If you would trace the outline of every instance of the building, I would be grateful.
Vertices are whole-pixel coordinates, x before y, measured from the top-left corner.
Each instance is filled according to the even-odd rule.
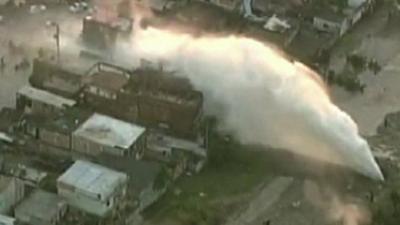
[[[17,92],[16,106],[17,110],[23,111],[28,114],[46,114],[46,115],[59,113],[63,111],[68,108],[72,107],[76,105],[76,101],[62,97],[46,91],[42,90],[30,86],[26,86],[22,88]]]
[[[24,196],[25,188],[23,182],[16,178],[10,177],[0,176],[0,214],[8,214],[15,206],[17,204],[22,200]]]
[[[29,79],[30,84],[35,88],[44,90],[66,98],[72,99],[76,99],[79,95],[83,86],[82,81],[82,76],[78,74],[82,71],[75,71],[76,69],[69,68],[67,69],[46,61],[35,59],[33,62],[33,70],[31,75]],[[85,66],[85,70],[87,69]]]
[[[72,149],[72,133],[84,122],[93,114],[91,112],[76,108],[72,108],[66,110],[60,114],[52,116],[36,115],[25,115],[22,120],[23,129],[25,133],[38,140],[39,140],[39,144],[40,150],[46,151],[51,149],[53,147],[69,151]]]
[[[147,149],[145,153],[145,157],[150,159],[154,159],[163,162],[170,163],[174,168],[174,177],[178,177],[180,175],[185,171],[195,172],[199,172],[205,164],[207,157],[207,149],[205,145],[204,140],[199,140],[200,142],[191,141],[173,137],[159,133],[153,132],[149,134],[147,140]]]
[[[0,225],[16,225],[16,219],[14,218],[3,215],[0,214]]]
[[[312,16],[312,21],[313,25],[317,30],[332,33],[338,36],[342,36],[358,22],[360,21],[363,16],[372,10],[374,6],[375,0],[350,0],[344,5],[340,3],[341,1],[336,2],[332,3],[326,2],[312,2],[308,4],[303,12],[306,16]]]
[[[201,92],[195,91],[189,80],[185,78],[179,77],[172,73],[168,73],[161,70],[142,69],[144,70],[136,70],[129,83],[123,90],[121,97],[121,102],[126,102],[133,97],[137,102],[137,121],[147,127],[162,130],[171,135],[191,139],[196,138],[199,133],[202,121],[203,111],[203,96]]]
[[[94,72],[89,73],[84,90],[84,98],[82,102],[96,111],[122,120],[157,129],[161,129],[173,135],[188,138],[196,138],[202,121],[203,99],[202,93],[195,91],[187,79],[177,77],[170,73],[165,72],[161,70],[149,69],[141,69],[131,72],[115,66],[104,64],[100,64],[94,67]]]
[[[102,153],[120,156],[133,156],[140,158],[146,146],[146,129],[140,126],[96,113],[81,125],[72,135],[72,150],[89,155],[98,155]]]
[[[38,189],[39,190],[34,190],[32,194],[20,204],[16,207],[15,212],[15,216],[18,221],[25,224],[34,225],[57,225],[66,213],[67,209],[67,204],[65,200],[55,194],[43,191]]]
[[[134,96],[130,96],[132,100],[125,102],[121,102],[120,93],[124,86],[128,84],[131,74],[131,72],[119,67],[113,65],[102,63],[98,63],[90,69],[84,81],[85,85],[83,98],[82,102],[90,107],[103,114],[112,116],[116,118],[132,122],[137,122],[137,113],[138,109]]]
[[[127,175],[90,162],[78,160],[63,174],[57,179],[57,189],[59,195],[66,199],[69,204],[86,212],[100,216],[104,216],[116,209],[118,205],[120,205],[126,195],[126,191],[128,179]]]
[[[103,98],[110,100],[117,100],[117,95],[122,88],[128,83],[130,74],[127,70],[110,64],[102,63],[98,63],[90,69],[86,79],[85,80],[86,85],[85,88],[85,92],[89,95],[85,97],[95,97],[95,96]]]

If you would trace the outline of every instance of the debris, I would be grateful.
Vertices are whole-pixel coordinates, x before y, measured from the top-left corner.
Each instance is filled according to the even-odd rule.
[[[275,14],[271,17],[270,17],[264,26],[264,29],[275,32],[281,32],[281,33],[291,28],[291,27],[287,22],[287,21],[279,19]]]
[[[76,2],[71,5],[70,6],[69,8],[70,12],[75,13],[77,13],[87,11],[89,10],[89,7],[87,2],[83,2],[83,1],[81,2]]]
[[[295,208],[299,208],[301,204],[301,201],[296,201],[292,203],[292,206]]]
[[[47,10],[47,6],[42,4],[40,5],[31,5],[30,8],[30,13],[33,14],[39,13],[44,11]]]

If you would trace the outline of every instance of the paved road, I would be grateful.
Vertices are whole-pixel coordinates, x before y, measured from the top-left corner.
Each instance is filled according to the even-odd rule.
[[[293,183],[293,178],[287,177],[278,177],[273,180],[267,185],[263,188],[261,192],[255,196],[253,200],[251,200],[249,204],[243,212],[238,215],[235,215],[228,220],[227,225],[250,225],[257,224],[257,220],[266,212],[276,203],[280,200],[281,196],[289,187]]]

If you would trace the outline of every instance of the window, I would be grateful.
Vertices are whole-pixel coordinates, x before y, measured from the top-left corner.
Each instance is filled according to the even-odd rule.
[[[33,104],[32,101],[33,100],[27,99],[26,100],[26,106],[30,107],[31,108]]]

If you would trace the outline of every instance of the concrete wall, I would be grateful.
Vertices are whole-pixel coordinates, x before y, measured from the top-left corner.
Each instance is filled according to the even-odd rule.
[[[72,150],[75,151],[85,154],[89,155],[93,155],[95,156],[103,152],[103,146],[82,137],[76,136],[77,135],[72,135]]]
[[[93,155],[95,156],[104,153],[119,156],[130,156],[139,157],[140,159],[140,154],[136,156],[136,153],[143,153],[146,146],[146,137],[147,136],[143,135],[136,140],[136,141],[130,149],[123,149],[115,148],[98,144],[85,138],[74,135],[72,135],[72,141],[71,139],[72,146],[72,150],[78,152],[83,153],[89,155]]]
[[[62,148],[65,150],[70,150],[71,148],[71,139],[69,135],[60,133],[58,132],[51,131],[44,129],[40,129],[39,135],[39,139],[44,142],[48,144],[52,145],[56,147]]]
[[[101,199],[101,196],[94,196],[84,192],[70,187],[62,183],[58,182],[57,185],[58,194],[64,198],[65,198],[68,203],[72,206],[91,214],[97,215],[102,217],[105,216],[114,209],[121,201],[124,197],[126,193],[126,184],[123,184],[121,188],[117,189],[108,199]]]
[[[342,23],[338,23],[323,19],[323,18],[318,17],[314,17],[313,20],[313,26],[317,29],[321,31],[329,32],[334,33],[339,32],[341,24]]]
[[[6,188],[0,193],[0,214],[7,214],[12,208],[13,207],[23,199],[24,195],[24,191],[25,191],[23,182],[22,181],[15,178],[10,178],[10,182]],[[8,178],[0,177],[0,179],[6,179]]]

